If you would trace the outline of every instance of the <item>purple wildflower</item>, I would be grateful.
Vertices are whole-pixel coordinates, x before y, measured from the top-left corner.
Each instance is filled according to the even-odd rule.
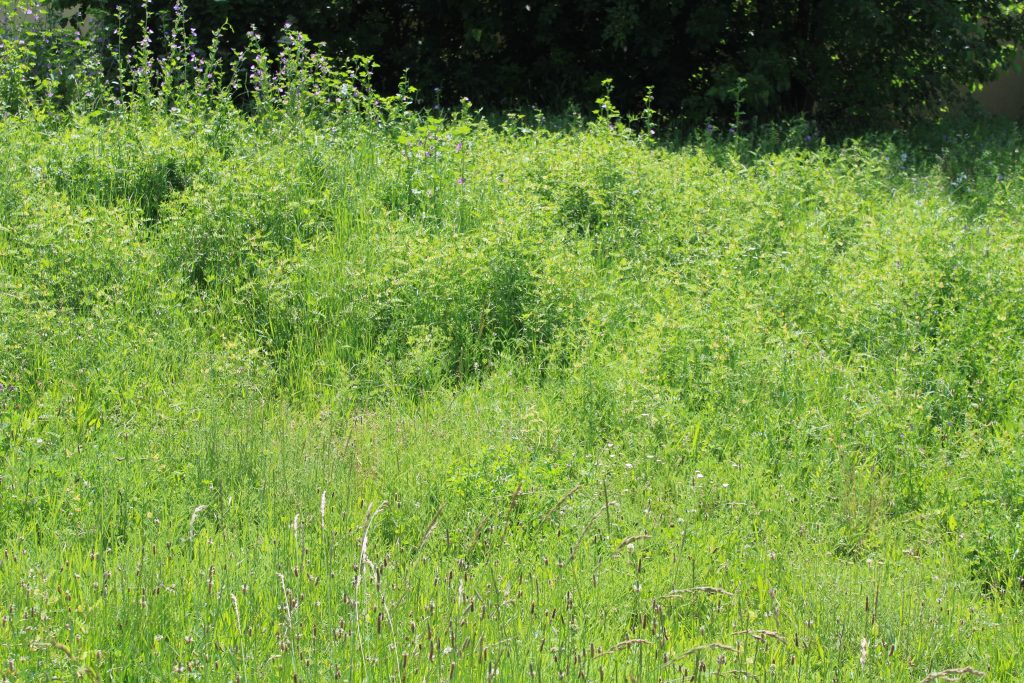
[[[460,176],[457,180],[457,183],[460,185],[464,185],[465,183],[465,178]]]

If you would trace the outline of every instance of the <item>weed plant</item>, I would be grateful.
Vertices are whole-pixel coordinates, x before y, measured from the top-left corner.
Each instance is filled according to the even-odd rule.
[[[466,107],[432,119],[407,108],[411,87],[386,98],[368,87],[372,61],[330,62],[294,33],[276,59],[254,48],[225,63],[191,40],[184,15],[171,22],[173,53],[157,59],[144,43],[119,52],[11,6],[0,51],[0,571],[0,678],[7,680],[714,680],[931,680],[982,673],[998,681],[1024,678],[1024,528],[1024,135],[991,122],[827,144],[808,126],[702,131],[673,146],[619,119],[609,96],[592,122],[552,131],[518,115],[494,126]],[[100,64],[121,64],[120,79],[103,79]]]

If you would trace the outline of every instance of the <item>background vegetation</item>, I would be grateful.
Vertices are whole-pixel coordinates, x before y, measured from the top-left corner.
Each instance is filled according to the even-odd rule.
[[[250,26],[259,32],[265,46],[272,46],[286,22],[324,44],[328,53],[374,55],[381,66],[377,84],[393,91],[404,73],[425,93],[420,103],[451,102],[462,96],[496,108],[540,106],[561,109],[571,103],[587,105],[601,93],[600,81],[613,77],[627,103],[638,105],[647,86],[654,86],[660,108],[699,123],[709,116],[730,115],[739,92],[750,114],[768,120],[801,114],[841,127],[886,126],[936,112],[956,101],[965,86],[986,81],[1018,51],[1024,32],[1024,3],[1001,0],[759,0],[755,2],[723,2],[719,0],[581,0],[531,3],[520,0],[322,0],[300,3],[271,0],[204,0],[191,4],[196,26],[204,37],[228,23],[227,43],[240,47]],[[146,12],[170,18],[178,0],[158,0],[142,5],[114,0],[58,0],[57,6],[84,7],[111,25],[119,21],[134,29]]]
[[[1020,129],[976,122],[827,144],[808,124],[700,129],[683,144],[656,143],[646,120],[624,121],[611,98],[601,97],[596,118],[559,132],[519,114],[491,126],[467,109],[432,119],[408,108],[408,93],[383,97],[368,86],[366,60],[331,64],[293,32],[273,59],[255,43],[233,63],[206,61],[182,18],[162,40],[176,48],[161,60],[147,40],[112,55],[22,10],[25,21],[5,23],[0,65],[0,678],[456,680],[931,680],[983,672],[992,680],[1021,679],[1024,476],[1024,167]],[[116,83],[102,77],[104,59],[114,59]]]

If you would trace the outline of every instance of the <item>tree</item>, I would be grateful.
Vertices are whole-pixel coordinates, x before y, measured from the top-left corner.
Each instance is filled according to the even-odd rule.
[[[338,54],[373,54],[382,67],[378,74],[384,88],[394,87],[405,70],[420,90],[449,101],[464,94],[480,104],[560,106],[570,101],[589,102],[598,94],[601,79],[612,77],[624,102],[639,105],[645,86],[654,85],[659,107],[696,120],[726,113],[741,96],[745,112],[762,118],[806,114],[823,121],[889,124],[932,113],[952,103],[964,85],[983,81],[1014,54],[1024,33],[1024,3],[987,0],[579,0],[320,0],[298,3],[275,0],[196,0],[189,10],[198,29],[206,34],[228,21],[237,47],[251,24],[270,42],[287,22]],[[56,0],[58,5],[79,5],[110,23],[121,0]],[[176,0],[153,0],[147,11],[138,5],[127,8],[127,25],[137,27],[144,11],[167,16]]]

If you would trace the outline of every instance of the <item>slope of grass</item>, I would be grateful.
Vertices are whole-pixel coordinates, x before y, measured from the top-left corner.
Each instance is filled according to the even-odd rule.
[[[880,139],[836,145],[700,138],[678,148],[658,147],[606,122],[562,132],[454,120],[384,127],[361,115],[311,118],[279,110],[250,117],[217,107],[200,111],[127,109],[103,116],[46,113],[0,118],[0,676],[13,680],[84,677],[101,679],[584,680],[922,680],[933,672],[969,666],[997,681],[1022,678],[1024,539],[1024,173],[1019,132],[987,126],[944,142]]]

